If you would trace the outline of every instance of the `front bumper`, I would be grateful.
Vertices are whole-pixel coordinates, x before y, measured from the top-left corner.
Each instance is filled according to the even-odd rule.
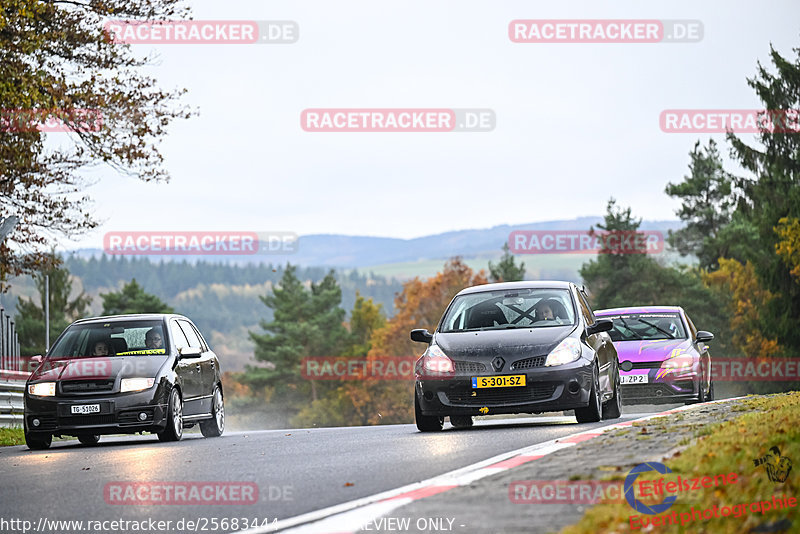
[[[623,404],[661,404],[678,403],[697,400],[699,392],[700,375],[695,373],[689,373],[676,377],[670,377],[663,379],[656,379],[654,373],[650,373],[648,384],[622,384],[621,389],[621,399]]]
[[[423,415],[432,416],[512,414],[569,410],[588,406],[593,374],[594,362],[581,358],[574,362],[558,366],[530,369],[523,371],[509,371],[493,375],[479,374],[459,376],[446,379],[418,379],[415,384],[415,391]],[[472,376],[497,376],[526,374],[526,386],[476,389],[472,388]]]
[[[134,433],[141,432],[162,432],[167,426],[167,399],[160,386],[146,391],[103,395],[39,397],[25,393],[24,427],[27,433],[61,435]],[[85,414],[71,414],[71,406],[100,404],[100,413]],[[147,415],[143,421],[138,417],[142,413]]]

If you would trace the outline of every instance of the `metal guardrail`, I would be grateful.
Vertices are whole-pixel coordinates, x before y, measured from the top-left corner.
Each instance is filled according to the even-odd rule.
[[[25,381],[4,381],[0,383],[0,426],[22,426],[23,422],[23,394],[25,385]]]

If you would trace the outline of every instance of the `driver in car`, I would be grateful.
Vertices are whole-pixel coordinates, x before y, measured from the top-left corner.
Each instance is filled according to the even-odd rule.
[[[152,328],[146,333],[145,338],[146,349],[157,349],[164,348],[163,336],[160,329]]]
[[[537,307],[536,314],[538,320],[555,320],[555,316],[554,311],[549,301],[545,301]]]

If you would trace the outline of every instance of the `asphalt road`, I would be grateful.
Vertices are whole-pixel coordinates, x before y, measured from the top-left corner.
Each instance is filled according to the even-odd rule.
[[[33,452],[22,446],[0,448],[0,532],[21,532],[2,520],[27,520],[38,526],[40,518],[51,520],[172,520],[167,532],[191,530],[187,526],[175,528],[179,519],[198,521],[197,531],[220,532],[234,529],[213,528],[210,518],[247,518],[269,523],[416,482],[507,452],[614,422],[578,425],[573,417],[541,417],[533,418],[480,421],[470,430],[454,430],[447,424],[443,433],[420,434],[413,425],[262,431],[227,433],[219,438],[204,439],[198,434],[187,434],[181,443],[160,443],[154,436],[104,437],[98,446],[84,447],[76,441],[55,441],[50,450]],[[108,504],[107,485],[118,488],[120,482],[250,482],[258,486],[258,500],[252,504],[162,504],[154,505]],[[65,526],[57,529],[43,522],[40,532],[67,532],[76,530]],[[623,415],[619,421],[640,418],[644,413]]]

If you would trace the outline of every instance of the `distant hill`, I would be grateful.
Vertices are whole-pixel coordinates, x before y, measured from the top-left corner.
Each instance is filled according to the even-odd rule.
[[[212,256],[202,255],[195,256],[181,255],[152,255],[151,259],[157,261],[164,259],[196,261],[198,260],[238,264],[266,263],[279,264],[289,263],[310,267],[356,268],[361,270],[374,266],[420,262],[431,260],[444,260],[457,255],[467,258],[497,258],[501,253],[501,248],[512,230],[588,230],[591,226],[602,222],[602,217],[583,217],[573,219],[541,222],[518,225],[501,225],[486,229],[475,229],[454,231],[410,239],[322,234],[300,236],[297,253],[286,255],[216,255]],[[675,221],[643,221],[641,229],[662,231],[666,234],[667,230],[681,228],[681,222]],[[102,249],[79,249],[72,252],[79,258],[97,257],[103,254]],[[583,261],[587,256],[581,255]]]

